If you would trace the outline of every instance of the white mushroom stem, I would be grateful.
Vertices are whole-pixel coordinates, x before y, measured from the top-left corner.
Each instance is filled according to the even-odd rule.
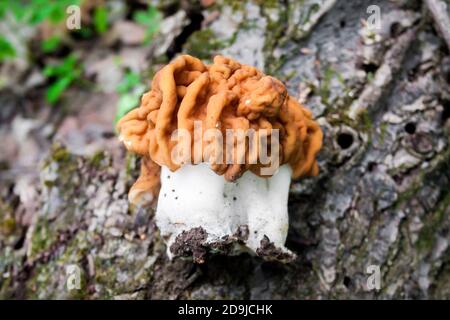
[[[161,177],[161,187],[156,214],[156,221],[163,237],[168,240],[168,253],[171,257],[170,246],[181,233],[199,227],[203,228],[208,235],[207,243],[222,242],[225,236],[234,236],[240,227],[247,226],[249,231],[248,238],[245,242],[245,246],[254,252],[261,246],[261,240],[266,236],[278,248],[285,252],[289,252],[284,246],[288,230],[288,215],[287,204],[292,171],[289,165],[282,165],[276,174],[271,177],[265,178],[260,177],[248,171],[235,182],[229,182],[211,170],[206,162],[198,165],[185,165],[174,173],[162,166]]]

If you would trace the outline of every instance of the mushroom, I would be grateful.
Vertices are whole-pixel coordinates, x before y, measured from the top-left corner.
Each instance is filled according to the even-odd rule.
[[[288,215],[287,204],[291,179],[318,175],[316,156],[322,145],[322,132],[319,126],[312,118],[311,112],[288,95],[286,87],[278,80],[264,74],[255,68],[222,56],[216,56],[212,65],[205,65],[197,58],[183,54],[161,69],[154,77],[151,90],[143,95],[140,107],[131,111],[118,122],[119,137],[128,150],[143,156],[140,176],[129,192],[129,201],[135,205],[156,204],[156,223],[168,245],[168,256],[192,255],[197,262],[203,262],[208,251],[225,251],[231,253],[249,251],[269,259],[290,260],[295,256],[284,246],[288,230]],[[271,149],[262,157],[264,147]]]

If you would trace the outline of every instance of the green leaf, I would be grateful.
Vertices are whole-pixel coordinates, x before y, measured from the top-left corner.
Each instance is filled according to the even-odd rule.
[[[17,21],[20,21],[31,24],[38,24],[44,21],[48,21],[53,24],[58,23],[64,20],[66,16],[66,8],[70,5],[79,5],[81,0],[37,0],[29,1],[7,0],[0,0],[0,18],[7,12],[11,12]]]
[[[57,5],[57,4],[51,6],[51,10],[50,10],[48,15],[48,19],[51,23],[56,24],[62,21],[66,18],[66,10],[67,6],[62,2],[61,3]]]
[[[75,55],[68,55],[62,62],[55,64],[46,66],[43,71],[43,74],[48,78],[55,79],[47,89],[46,94],[46,99],[50,104],[54,104],[60,97],[64,91],[74,80],[80,78],[81,74],[81,68]]]
[[[44,40],[41,44],[41,46],[42,50],[46,53],[49,53],[55,51],[58,47],[60,43],[60,39],[61,40],[59,36],[53,36],[49,38]]]
[[[136,12],[133,16],[133,20],[138,23],[146,27],[147,28],[146,33],[146,37],[147,41],[151,39],[154,34],[158,32],[162,18],[161,14],[157,8],[153,6],[149,6],[147,11],[140,10]]]
[[[69,75],[67,76],[59,79],[48,87],[47,90],[46,95],[46,99],[50,104],[54,104],[60,97],[65,90],[71,83],[73,79],[73,77]]]
[[[0,62],[7,58],[15,57],[16,53],[15,49],[14,48],[10,43],[10,42],[6,40],[3,36],[0,35]]]
[[[105,7],[104,6],[100,6],[100,7],[95,8],[94,15],[94,25],[96,32],[100,34],[104,33],[107,29],[108,25],[108,13]]]
[[[31,16],[30,15],[29,22],[32,24],[38,24],[42,22],[47,19],[49,15],[50,15],[53,8],[51,5],[42,6],[38,7],[35,5],[36,8],[30,12]],[[28,16],[26,13],[24,17]]]
[[[117,123],[120,118],[121,118],[130,111],[137,107],[139,103],[139,96],[138,96],[134,94],[125,94],[120,97],[118,104],[118,106],[115,119],[115,123]]]
[[[5,15],[7,11],[8,7],[8,5],[6,1],[2,2],[1,0],[0,2],[0,18],[4,18]]]
[[[14,2],[9,1],[7,9],[8,10],[11,12],[16,19],[16,20],[20,21],[24,19],[24,18],[29,12],[25,9],[23,5],[18,2]]]
[[[76,60],[75,56],[71,55],[64,59],[62,63],[50,65],[45,67],[43,71],[44,75],[48,77],[63,76],[67,75],[68,74],[74,74],[76,70],[79,70],[76,67],[77,60]]]
[[[140,75],[137,73],[131,72],[127,72],[122,80],[117,87],[118,92],[123,94],[128,92],[132,90],[136,85],[140,84]]]

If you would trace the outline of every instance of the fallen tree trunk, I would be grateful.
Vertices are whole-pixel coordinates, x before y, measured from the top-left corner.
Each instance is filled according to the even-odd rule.
[[[214,8],[205,11],[207,23],[189,37],[183,47],[186,52],[205,58],[219,52],[264,69],[285,81],[291,93],[309,106],[325,132],[324,145],[319,158],[321,172],[319,177],[293,182],[289,202],[290,229],[286,246],[299,256],[294,263],[285,265],[246,255],[234,256],[211,256],[205,264],[198,265],[186,258],[169,261],[153,220],[151,208],[130,208],[126,192],[136,177],[138,160],[128,154],[116,142],[114,154],[99,152],[92,156],[77,156],[69,149],[55,143],[41,170],[39,192],[19,196],[19,204],[6,205],[11,185],[2,194],[2,232],[0,236],[0,293],[2,297],[24,298],[207,299],[228,299],[407,298],[450,298],[450,251],[449,247],[450,179],[449,121],[450,107],[450,54],[419,3],[400,5],[387,1],[377,1],[381,11],[381,28],[373,29],[360,19],[368,20],[367,8],[375,1],[354,1],[322,1],[322,11],[308,1],[303,4],[291,1],[262,6],[252,2],[232,6],[220,4],[218,18]],[[17,216],[31,211],[29,225],[12,227]]]

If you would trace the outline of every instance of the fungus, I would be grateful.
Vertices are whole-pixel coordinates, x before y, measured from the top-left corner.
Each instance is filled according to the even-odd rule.
[[[169,256],[178,255],[192,255],[197,262],[202,262],[207,250],[224,250],[231,253],[247,250],[269,259],[285,259],[294,255],[284,247],[288,229],[288,217],[287,204],[291,179],[318,175],[318,166],[315,157],[322,145],[322,130],[312,118],[311,112],[289,96],[285,87],[279,80],[264,74],[255,68],[222,56],[215,56],[213,65],[205,65],[197,58],[183,54],[161,69],[154,77],[151,90],[143,95],[140,107],[131,111],[118,122],[117,128],[121,139],[128,150],[143,156],[140,176],[129,192],[129,201],[134,204],[155,203],[157,198],[156,221],[163,237],[167,240]]]

